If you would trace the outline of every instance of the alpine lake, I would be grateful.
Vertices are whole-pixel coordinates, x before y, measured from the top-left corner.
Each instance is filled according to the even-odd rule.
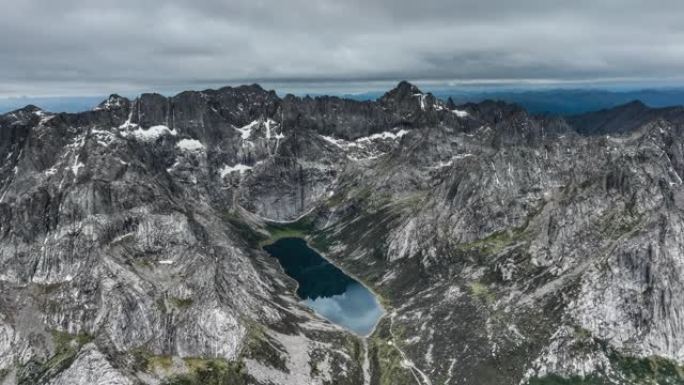
[[[262,248],[279,261],[286,274],[296,280],[298,284],[296,293],[302,303],[312,309],[320,316],[360,336],[367,336],[371,333],[382,316],[384,311],[373,292],[309,247],[305,239],[294,237],[280,239]]]

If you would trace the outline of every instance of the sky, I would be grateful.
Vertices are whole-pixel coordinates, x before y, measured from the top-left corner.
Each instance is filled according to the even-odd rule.
[[[258,82],[269,88],[318,92],[333,90],[351,93],[383,88],[403,78],[430,86],[511,85],[560,85],[631,84],[668,86],[684,84],[684,0],[562,0],[422,0],[128,0],[106,1],[78,0],[0,0],[0,97],[32,96],[130,94],[145,91],[169,92]]]

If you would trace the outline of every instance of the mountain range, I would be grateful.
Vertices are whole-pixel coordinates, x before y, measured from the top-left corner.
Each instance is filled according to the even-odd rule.
[[[635,89],[631,90],[573,89],[555,88],[551,89],[515,88],[508,89],[467,87],[445,87],[433,86],[429,88],[436,97],[446,100],[451,97],[456,103],[479,102],[487,100],[497,100],[520,105],[530,113],[537,114],[570,116],[614,107],[638,100],[651,107],[657,108],[684,105],[684,90],[680,88]],[[29,104],[35,105],[46,111],[59,112],[78,112],[91,109],[102,101],[103,96],[63,96],[61,97],[26,97],[0,98],[0,114],[12,111]],[[339,91],[336,95],[345,98],[363,101],[375,100],[383,95],[384,91],[368,91],[360,93],[348,94]]]
[[[425,93],[406,81],[375,100],[360,101],[335,97],[281,97],[256,85],[183,92],[171,97],[146,93],[133,100],[113,94],[90,112],[50,113],[31,105],[0,116],[0,380],[5,384],[375,384],[672,384],[684,382],[684,187],[684,108],[651,108],[639,102],[568,117],[532,115],[518,105],[492,101],[460,104]],[[277,238],[299,236],[375,292],[387,312],[369,338],[359,337],[320,318],[295,297],[296,284],[261,247]]]

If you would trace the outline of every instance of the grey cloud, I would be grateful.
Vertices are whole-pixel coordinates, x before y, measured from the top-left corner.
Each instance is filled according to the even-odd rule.
[[[168,0],[96,2],[85,0],[26,0],[18,1],[0,0],[0,91],[5,94],[64,94],[121,92],[157,89],[178,89],[257,81],[269,83],[387,80],[403,78],[434,81],[529,80],[572,81],[598,79],[679,79],[684,68],[684,30],[681,26],[684,4],[680,1],[593,0],[561,1],[541,0],[499,1],[319,0]]]

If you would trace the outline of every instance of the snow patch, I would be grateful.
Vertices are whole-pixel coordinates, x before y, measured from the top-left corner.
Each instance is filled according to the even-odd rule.
[[[455,160],[461,160],[475,155],[468,153],[462,153],[464,154],[459,154],[455,155],[449,160],[445,162],[446,161],[441,161],[435,165],[433,166],[428,167],[428,168],[433,169],[440,169],[452,166]]]
[[[465,118],[469,116],[470,115],[468,111],[455,109],[451,111],[453,113],[460,118]]]
[[[205,149],[205,146],[199,141],[195,139],[181,139],[176,145],[176,147],[182,150],[187,151],[200,151]]]
[[[45,112],[41,110],[38,110],[33,113],[40,118],[39,125],[42,126],[54,117],[54,115],[46,113]]]
[[[257,127],[260,123],[258,120],[256,120],[244,126],[239,128],[235,127],[235,129],[241,133],[241,137],[244,141],[250,138],[252,131],[253,128]]]
[[[237,164],[233,166],[224,165],[222,169],[219,171],[220,173],[221,178],[224,178],[225,176],[230,174],[234,172],[238,172],[242,174],[247,171],[252,170],[253,167],[242,164]]]
[[[387,131],[380,133],[374,134],[367,137],[363,137],[356,140],[357,143],[362,142],[367,142],[375,140],[399,139],[410,132],[407,130],[402,129],[395,133]]]
[[[412,96],[415,96],[419,98],[419,100],[420,106],[422,110],[426,110],[426,106],[425,99],[426,95],[422,93],[417,93]]]
[[[115,137],[113,133],[109,131],[101,130],[93,128],[90,133],[97,139],[97,143],[104,147],[108,147],[115,139]]]
[[[76,179],[78,175],[80,168],[84,167],[84,164],[77,159],[79,159],[79,155],[77,154],[75,157],[73,166],[71,168],[74,175],[74,179]]]
[[[360,138],[353,141],[347,141],[345,140],[323,135],[318,135],[325,141],[345,151],[348,159],[354,161],[373,160],[386,153],[375,147],[375,142],[382,141],[397,140],[409,133],[409,131],[402,129],[396,132],[387,131]]]
[[[131,109],[128,116],[126,121],[118,127],[120,128],[118,129],[125,129],[134,128],[138,126],[137,124],[133,123],[132,122],[133,109],[131,107]]]
[[[162,136],[167,135],[176,136],[178,131],[174,130],[170,130],[167,126],[161,125],[157,125],[151,127],[147,129],[138,128],[132,131],[125,131],[121,132],[122,137],[127,137],[131,136],[137,140],[145,142],[150,142],[156,140]],[[131,126],[125,126],[128,127],[137,127],[137,125],[133,125]],[[127,123],[124,123],[123,127]]]
[[[350,143],[342,139],[337,139],[329,136],[321,135],[320,136],[321,138],[329,143],[330,143],[338,147],[343,148],[347,147],[353,143],[354,142]]]
[[[265,121],[266,135],[266,139],[270,139],[271,137],[271,127],[277,123],[270,118]]]
[[[56,174],[58,170],[54,167],[51,168],[46,170],[44,173],[46,176],[50,176]]]

